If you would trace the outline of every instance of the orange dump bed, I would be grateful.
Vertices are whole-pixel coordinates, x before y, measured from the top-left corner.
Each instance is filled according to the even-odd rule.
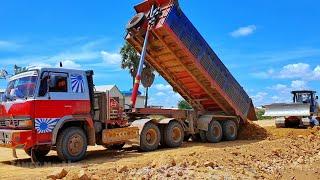
[[[226,115],[239,116],[244,122],[248,120],[255,120],[256,117],[252,101],[244,90],[235,79],[208,44],[184,14],[176,1],[162,0],[148,0],[134,7],[138,13],[142,12],[147,14],[151,7],[151,4],[155,2],[161,7],[162,14],[156,25],[152,30],[149,37],[147,51],[146,62],[150,64],[173,88],[177,92],[191,104],[193,108],[204,113],[208,112],[219,115]],[[143,44],[145,32],[145,24],[142,23],[140,27],[128,31],[126,39],[138,52],[141,52]]]

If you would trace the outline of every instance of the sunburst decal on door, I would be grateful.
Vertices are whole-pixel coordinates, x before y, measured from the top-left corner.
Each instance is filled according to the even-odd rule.
[[[55,126],[59,120],[60,119],[54,118],[38,118],[36,119],[35,120],[35,129],[36,129],[38,133],[42,134],[43,133],[51,133],[53,130]]]
[[[83,76],[78,74],[72,74],[71,77],[72,92],[77,93],[83,93],[84,91],[84,83]]]

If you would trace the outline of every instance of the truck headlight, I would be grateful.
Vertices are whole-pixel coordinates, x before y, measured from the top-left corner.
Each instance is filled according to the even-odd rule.
[[[18,122],[18,127],[21,128],[30,128],[30,130],[33,126],[33,122],[30,118],[29,120],[22,120]]]

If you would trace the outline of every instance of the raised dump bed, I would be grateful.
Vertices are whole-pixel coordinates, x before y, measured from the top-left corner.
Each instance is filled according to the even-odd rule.
[[[162,14],[150,34],[149,38],[146,58],[146,62],[153,66],[158,73],[172,85],[173,89],[177,92],[191,104],[193,108],[202,113],[211,113],[217,115],[239,116],[245,123],[248,119],[255,121],[256,117],[252,101],[245,91],[232,75],[213,50],[185,15],[180,8],[177,1],[163,0],[148,0],[134,7],[137,13],[144,13],[146,17],[154,3],[161,8]],[[137,51],[141,52],[143,45],[144,36],[146,31],[146,19],[138,15],[129,23],[130,28],[126,37],[126,39]]]

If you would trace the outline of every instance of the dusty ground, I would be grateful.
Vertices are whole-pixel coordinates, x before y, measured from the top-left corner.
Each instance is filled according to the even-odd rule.
[[[261,121],[254,124],[250,124],[242,129],[239,135],[241,139],[233,142],[222,142],[217,144],[197,143],[192,142],[184,143],[183,148],[173,149],[161,149],[155,152],[145,153],[141,153],[135,148],[129,147],[122,151],[109,151],[105,150],[101,147],[96,147],[90,148],[86,160],[76,164],[62,163],[58,161],[55,152],[51,152],[47,159],[45,164],[37,167],[31,164],[30,160],[22,151],[18,151],[19,160],[17,160],[11,157],[11,151],[7,149],[0,149],[0,179],[47,179],[48,174],[56,174],[63,169],[67,172],[65,179],[76,179],[81,176],[84,180],[87,177],[93,179],[161,179],[165,178],[172,179],[320,179],[320,129],[276,129],[273,125],[273,121]]]

